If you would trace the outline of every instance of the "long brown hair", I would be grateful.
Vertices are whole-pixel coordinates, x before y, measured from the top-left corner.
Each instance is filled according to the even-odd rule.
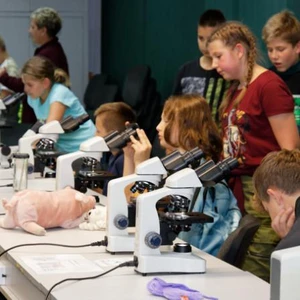
[[[164,133],[164,137],[167,143],[174,147],[178,148],[179,147],[187,151],[192,149],[198,146],[204,152],[207,158],[211,158],[216,162],[220,159],[220,155],[222,150],[222,141],[215,123],[212,118],[210,109],[208,104],[204,98],[198,95],[182,95],[178,96],[171,96],[165,103],[163,111],[163,117],[166,119],[167,123]],[[178,136],[178,144],[175,145],[171,140],[171,133],[177,128],[179,133]]]
[[[256,45],[256,39],[254,35],[249,28],[245,25],[241,23],[235,21],[231,21],[223,24],[218,27],[212,34],[208,40],[208,44],[216,40],[219,40],[223,42],[225,46],[233,48],[239,43],[240,43],[244,46],[246,50],[247,66],[247,74],[245,74],[245,80],[246,86],[242,90],[238,97],[234,100],[233,107],[236,108],[241,101],[253,76],[253,70],[257,59],[258,53]],[[240,82],[235,79],[229,89],[225,98],[222,102],[219,109],[220,113],[219,114],[221,118],[229,103],[237,89]]]

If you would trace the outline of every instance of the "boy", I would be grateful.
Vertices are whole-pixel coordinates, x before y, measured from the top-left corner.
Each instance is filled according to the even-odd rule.
[[[223,78],[218,74],[216,70],[212,68],[212,60],[208,52],[206,45],[207,39],[216,28],[218,26],[226,21],[226,20],[223,14],[220,10],[211,9],[204,12],[200,17],[197,29],[198,41],[198,46],[200,51],[203,55],[196,60],[185,63],[180,69],[175,82],[172,93],[173,95],[188,94],[198,94],[206,98],[207,102],[209,103],[212,114],[214,120],[218,123],[218,109],[221,103],[224,93],[227,89],[227,85]]]
[[[110,103],[106,103],[97,108],[94,114],[95,118],[96,128],[96,136],[104,137],[116,130],[120,132],[125,131],[125,122],[134,123],[136,122],[136,116],[134,112],[129,105],[123,102],[114,102]],[[108,162],[108,166],[107,171],[112,173],[118,177],[122,177],[123,173],[124,155],[122,150],[112,150]],[[104,184],[102,192],[103,195],[107,195],[107,189],[108,179]]]
[[[300,62],[299,58],[300,48],[300,23],[293,13],[285,10],[272,16],[265,25],[262,32],[262,37],[266,45],[270,61],[273,65],[270,69],[282,78],[285,82],[293,95],[300,95],[300,87],[299,83],[300,79]],[[300,116],[296,117],[300,112],[300,98],[298,104],[295,98],[295,114],[299,132],[300,134]]]
[[[255,205],[257,210],[268,212],[272,220],[272,227],[277,234],[281,239],[275,250],[283,249],[300,245],[300,159],[300,149],[293,150],[282,150],[278,152],[271,152],[263,159],[260,165],[256,170],[253,177],[253,181],[255,193]]]

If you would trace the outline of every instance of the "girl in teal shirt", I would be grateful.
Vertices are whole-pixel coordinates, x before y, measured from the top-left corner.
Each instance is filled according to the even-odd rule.
[[[46,123],[55,120],[60,121],[69,116],[77,117],[86,113],[78,98],[74,94],[66,85],[67,75],[62,74],[62,70],[56,69],[52,63],[48,59],[38,56],[34,56],[26,62],[21,72],[22,78],[24,85],[24,90],[28,97],[28,103],[33,109],[37,119],[46,122]],[[75,132],[60,134],[56,146],[58,150],[65,152],[73,152],[79,150],[79,147],[82,142],[94,136],[96,130],[93,121],[89,120],[83,124]]]

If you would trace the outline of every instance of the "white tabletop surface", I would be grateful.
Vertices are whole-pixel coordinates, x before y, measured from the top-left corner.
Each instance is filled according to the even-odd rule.
[[[224,300],[242,299],[245,300],[264,300],[269,299],[269,284],[256,277],[248,272],[244,272],[221,261],[216,258],[198,250],[199,255],[206,260],[207,266],[206,274],[163,275],[159,274],[144,277],[134,271],[134,267],[127,267],[120,269],[114,271],[97,279],[92,280],[67,282],[56,287],[53,291],[51,299],[63,300],[70,299],[100,299],[103,295],[103,299],[155,299],[156,297],[150,295],[146,288],[147,284],[152,278],[156,276],[168,282],[181,283],[186,285],[191,288],[195,289],[208,296],[212,296]],[[22,247],[10,251],[7,257],[10,263],[18,268],[26,279],[37,289],[40,296],[45,295],[52,285],[61,280],[70,277],[82,277],[95,275],[99,272],[90,272],[71,274],[54,274],[38,275],[22,260],[26,256],[36,256],[54,254],[80,254],[92,261],[104,259],[124,259],[132,260],[133,255],[111,255],[105,252],[105,247],[92,247],[72,249],[68,248],[45,246],[35,246],[31,247]],[[44,242],[61,243],[74,245],[91,243],[102,239],[105,234],[103,231],[84,231],[77,229],[55,229],[47,230],[47,235],[43,237],[31,235],[19,229],[11,230],[0,229],[0,245],[4,250],[16,244]],[[37,299],[43,299],[43,297]]]
[[[200,274],[169,275],[155,274],[145,277],[135,272],[133,267],[127,267],[116,270],[102,277],[92,280],[66,282],[58,286],[53,290],[51,299],[63,300],[113,299],[136,300],[134,299],[159,299],[148,292],[146,287],[148,282],[156,276],[168,282],[185,284],[190,288],[195,289],[208,296],[212,296],[222,300],[267,300],[270,296],[270,288],[269,284],[249,273],[240,270],[214,257],[199,250],[194,250],[199,256],[206,260],[206,274]],[[84,277],[98,274],[99,272],[88,272],[69,274],[37,274],[23,261],[24,257],[58,254],[80,254],[92,261],[112,259],[133,260],[133,254],[119,255],[112,255],[106,252],[105,247],[66,248],[51,246],[32,246],[16,248],[10,251],[0,259],[0,263],[7,265],[7,272],[6,285],[0,287],[1,292],[5,294],[11,300],[35,300],[44,299],[49,289],[60,280],[71,277]],[[73,229],[47,229],[47,235],[41,237],[30,234],[20,229],[5,230],[0,228],[0,251],[16,245],[27,243],[56,243],[74,245],[88,244],[104,239],[105,231],[85,231],[77,228]],[[10,198],[14,193],[12,188],[0,188],[0,198]],[[102,195],[100,202],[106,204],[106,198]],[[34,181],[34,186],[38,189],[38,181]],[[0,205],[0,212],[4,210]],[[4,181],[0,180],[0,186]],[[105,271],[111,268],[109,267],[103,270]]]

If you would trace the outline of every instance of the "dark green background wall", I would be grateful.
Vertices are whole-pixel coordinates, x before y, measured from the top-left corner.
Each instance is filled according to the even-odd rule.
[[[199,17],[206,9],[215,8],[222,10],[228,20],[238,20],[243,22],[251,28],[259,40],[259,45],[265,58],[265,65],[268,66],[268,61],[265,54],[265,48],[260,38],[263,25],[270,16],[286,8],[292,10],[299,18],[300,12],[300,0],[252,0],[248,1],[242,0],[117,0],[102,0],[102,71],[113,76],[121,87],[127,71],[138,64],[147,64],[151,67],[153,77],[157,80],[158,88],[162,95],[163,100],[170,95],[174,79],[180,65],[199,56],[199,51],[197,45],[197,24]]]

